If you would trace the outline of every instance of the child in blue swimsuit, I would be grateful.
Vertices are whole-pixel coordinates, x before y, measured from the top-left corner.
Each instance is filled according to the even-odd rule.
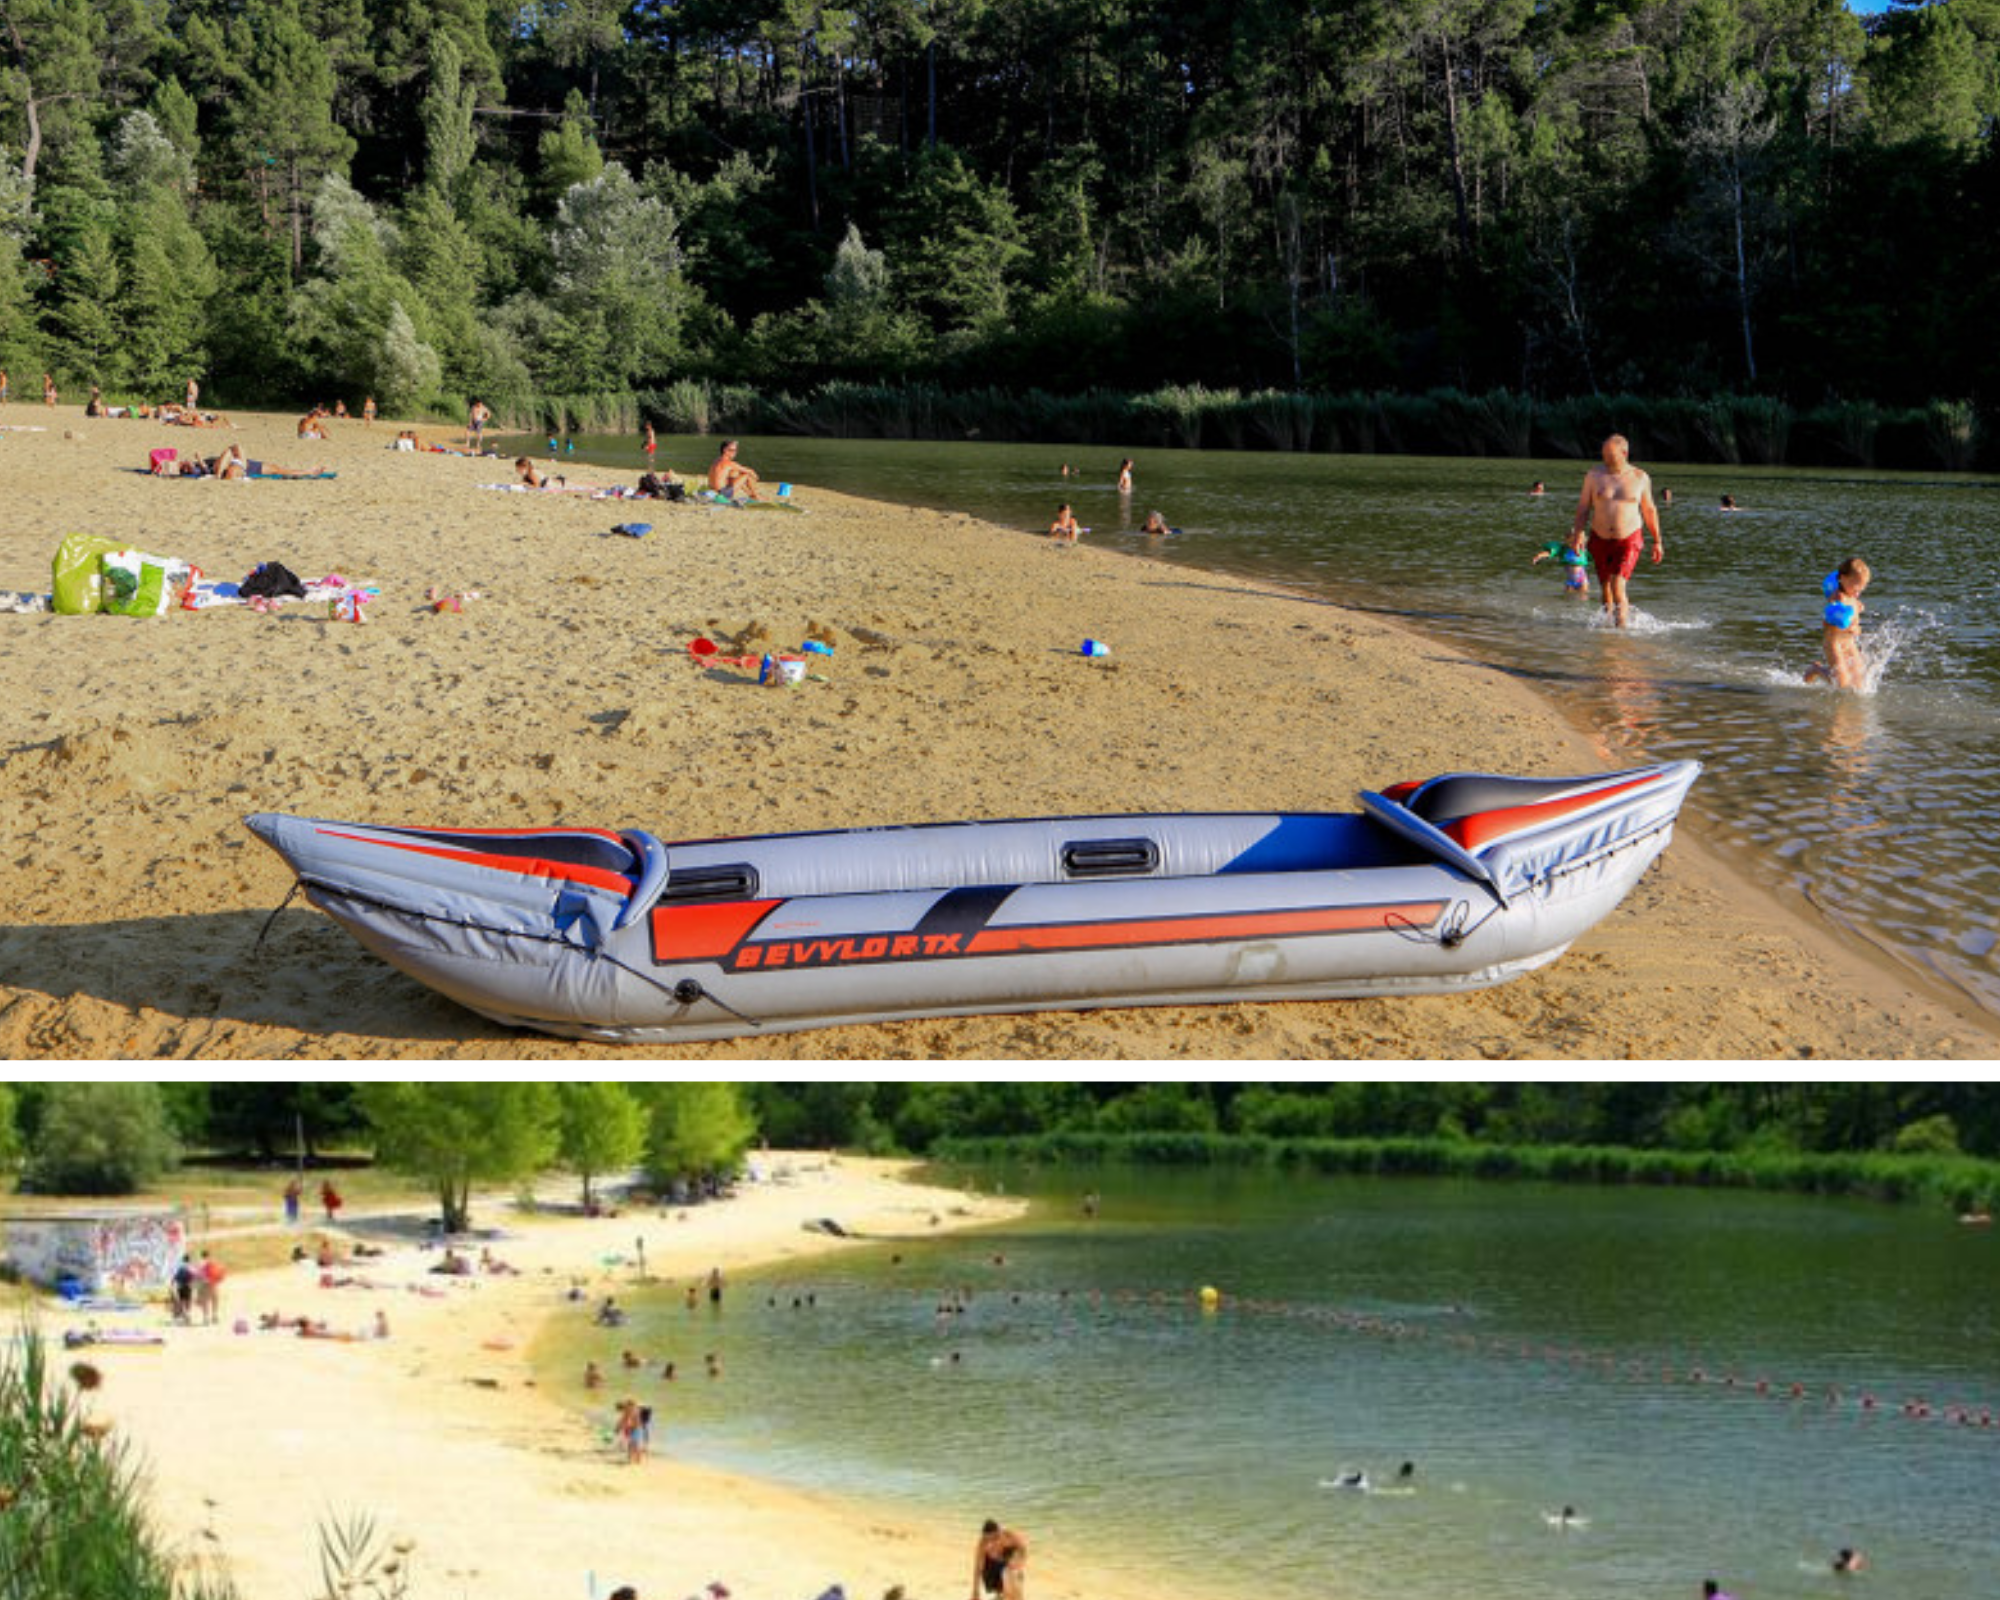
[[[1839,688],[1857,690],[1865,685],[1865,666],[1859,645],[1859,622],[1864,606],[1861,598],[1872,577],[1866,561],[1852,556],[1824,580],[1823,642],[1824,660],[1811,666],[1804,675],[1807,682],[1830,682]]]
[[[1588,558],[1583,551],[1574,548],[1565,540],[1550,543],[1532,558],[1533,565],[1548,559],[1557,559],[1563,564],[1565,589],[1587,600],[1589,592]]]

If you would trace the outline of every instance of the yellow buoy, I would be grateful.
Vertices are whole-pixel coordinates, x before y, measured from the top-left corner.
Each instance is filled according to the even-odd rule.
[[[1221,1297],[1220,1291],[1212,1286],[1203,1286],[1199,1291],[1198,1299],[1203,1310],[1211,1312],[1219,1308]]]

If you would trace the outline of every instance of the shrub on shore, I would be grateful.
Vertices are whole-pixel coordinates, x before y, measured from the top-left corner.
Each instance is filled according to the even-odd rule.
[[[1497,1144],[1437,1138],[1284,1138],[1191,1131],[1133,1132],[1070,1131],[1011,1138],[947,1138],[933,1147],[933,1157],[947,1161],[1032,1161],[1081,1165],[1107,1163],[1264,1167],[1332,1175],[1415,1176],[1577,1183],[1752,1189],[1947,1205],[1959,1211],[1990,1209],[2000,1201],[2000,1163],[1964,1156],[1885,1152],[1827,1153],[1648,1149],[1619,1146]]]
[[[633,433],[649,422],[668,434],[759,433],[847,439],[981,440],[1115,448],[1198,448],[1266,451],[1594,459],[1606,434],[1624,432],[1642,461],[1963,471],[1995,463],[1988,444],[1995,435],[1973,402],[1937,400],[1924,408],[1889,409],[1870,402],[1838,402],[1803,411],[1768,395],[1719,395],[1703,398],[1614,394],[1548,401],[1502,389],[1479,395],[1442,387],[1425,393],[1252,391],[1179,384],[1148,392],[951,389],[925,379],[881,384],[837,378],[796,394],[686,377],[663,389],[623,393],[488,395],[500,426],[532,433]],[[441,415],[448,424],[464,414],[455,401]]]

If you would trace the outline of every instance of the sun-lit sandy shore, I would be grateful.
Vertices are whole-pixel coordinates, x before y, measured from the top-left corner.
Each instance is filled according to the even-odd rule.
[[[599,1296],[631,1285],[635,1239],[644,1237],[649,1275],[667,1281],[852,1247],[802,1227],[826,1215],[872,1235],[917,1235],[1012,1216],[1015,1203],[906,1184],[892,1163],[778,1156],[795,1181],[747,1186],[735,1199],[664,1217],[649,1210],[608,1218],[523,1218],[493,1202],[476,1219],[508,1230],[492,1248],[522,1275],[452,1280],[427,1273],[437,1253],[395,1243],[388,1257],[343,1268],[381,1287],[322,1289],[310,1265],[231,1275],[225,1284],[222,1327],[170,1330],[166,1349],[92,1352],[107,1379],[93,1406],[150,1463],[153,1500],[169,1541],[194,1557],[219,1552],[249,1600],[294,1600],[315,1592],[318,1523],[365,1511],[390,1539],[411,1539],[415,1595],[493,1600],[582,1600],[628,1582],[647,1600],[677,1600],[719,1580],[742,1600],[810,1600],[836,1581],[859,1600],[901,1584],[914,1599],[962,1592],[979,1519],[1007,1509],[968,1505],[963,1529],[893,1508],[792,1489],[675,1462],[672,1402],[657,1394],[656,1460],[628,1469],[601,1447],[591,1426],[535,1389],[527,1348],[546,1317],[582,1314],[562,1298],[573,1274]],[[1033,1529],[1033,1594],[1051,1600],[1128,1600],[1164,1592],[1090,1556],[1061,1526]],[[268,1311],[325,1319],[335,1330],[362,1330],[380,1308],[391,1321],[387,1342],[306,1341],[287,1333],[233,1333],[227,1324]],[[394,1237],[380,1221],[355,1225],[357,1236]],[[77,1319],[51,1312],[51,1333]],[[159,1311],[129,1320],[166,1326]]]
[[[1345,809],[1358,789],[1452,769],[1588,772],[1607,758],[1509,675],[1382,621],[1290,592],[1083,547],[1071,551],[969,518],[799,490],[806,516],[481,492],[505,464],[390,452],[391,427],[336,423],[330,444],[299,444],[287,419],[246,417],[236,435],[252,457],[339,470],[328,482],[164,482],[137,473],[153,445],[191,443],[184,431],[15,406],[1,420],[50,430],[1,435],[0,589],[46,589],[57,539],[71,528],[113,533],[234,580],[262,559],[382,585],[365,628],[300,605],[268,617],[240,609],[144,620],[0,614],[0,804],[12,823],[0,865],[0,1052],[13,1057],[577,1057],[625,1053],[500,1030],[385,967],[321,915],[295,904],[257,936],[289,885],[284,867],[240,826],[251,810],[478,826],[643,825],[665,837],[1073,812],[1267,807]],[[1490,993],[1427,999],[1037,1015],[838,1029],[657,1052],[729,1059],[781,1057],[1416,1058],[1992,1057],[2000,1040],[1987,1020],[1796,917],[1716,868],[1686,833],[1617,913],[1553,967]],[[740,671],[696,671],[685,651],[695,635],[791,646],[816,624],[839,640],[822,682],[774,692]],[[434,584],[483,594],[460,614],[434,614],[422,597]],[[634,516],[656,526],[644,541],[607,532]],[[1112,643],[1106,664],[1079,657],[1084,636]]]

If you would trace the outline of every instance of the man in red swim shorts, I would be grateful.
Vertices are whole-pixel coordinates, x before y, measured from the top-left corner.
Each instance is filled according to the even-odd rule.
[[[1571,547],[1582,552],[1586,547],[1599,579],[1606,611],[1620,628],[1630,623],[1626,583],[1636,570],[1645,536],[1652,537],[1652,561],[1657,564],[1663,560],[1663,541],[1649,473],[1629,465],[1629,443],[1623,436],[1613,434],[1602,445],[1602,464],[1587,473],[1573,519]]]

